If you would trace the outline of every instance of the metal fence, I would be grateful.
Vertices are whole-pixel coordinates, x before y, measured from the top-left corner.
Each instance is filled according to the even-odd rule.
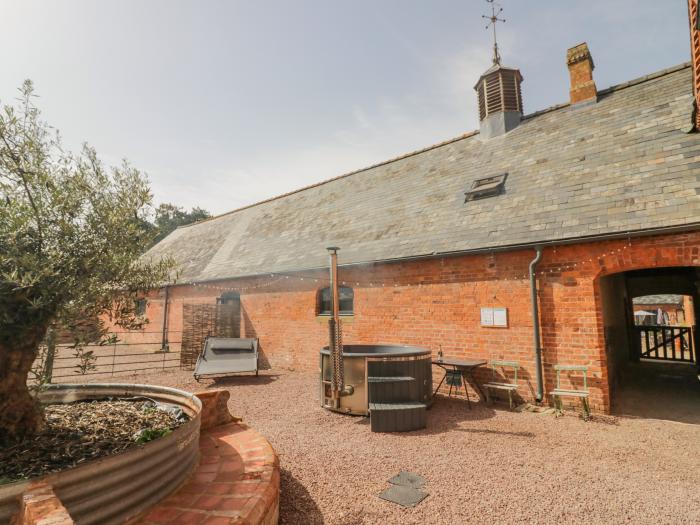
[[[51,369],[48,373],[50,381],[54,382],[86,376],[110,376],[140,372],[157,371],[181,368],[181,332],[170,331],[167,348],[163,348],[161,338],[162,332],[139,332],[115,334],[118,339],[115,343],[86,345],[78,349],[70,345],[61,344],[56,346]]]

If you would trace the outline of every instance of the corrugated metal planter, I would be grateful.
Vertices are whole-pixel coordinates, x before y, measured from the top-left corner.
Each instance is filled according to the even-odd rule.
[[[52,385],[39,396],[43,402],[52,403],[116,397],[146,396],[155,400],[179,405],[191,419],[166,436],[133,448],[127,451],[95,460],[73,468],[47,475],[41,479],[54,487],[56,493],[78,525],[98,524],[103,525],[120,524],[146,510],[178,488],[197,465],[201,410],[201,402],[192,394],[176,389],[157,386],[125,384],[91,384],[87,385]],[[0,486],[0,523],[6,523],[19,508],[19,498],[34,479]]]

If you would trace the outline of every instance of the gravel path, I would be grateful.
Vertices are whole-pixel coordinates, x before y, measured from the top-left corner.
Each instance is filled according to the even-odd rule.
[[[115,378],[111,381],[148,382],[196,391],[213,386],[232,390],[231,411],[266,436],[280,455],[282,471],[281,524],[458,523],[537,523],[541,524],[594,523],[700,523],[700,426],[654,420],[599,418],[587,423],[572,415],[556,419],[549,414],[516,413],[477,404],[470,412],[464,402],[440,397],[428,415],[427,430],[401,434],[371,434],[368,420],[329,412],[319,407],[317,374],[280,371],[261,372],[260,377],[240,377],[197,384],[187,372]],[[428,497],[416,507],[408,510],[380,499],[376,495],[388,486],[386,481],[403,469],[426,477]]]

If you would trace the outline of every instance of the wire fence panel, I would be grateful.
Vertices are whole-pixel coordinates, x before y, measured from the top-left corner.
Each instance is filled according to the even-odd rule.
[[[128,373],[173,369],[179,369],[181,361],[180,350],[181,346],[180,333],[169,332],[168,346],[164,349],[162,343],[162,332],[137,332],[116,333],[117,342],[109,344],[92,344],[83,346],[78,349],[71,345],[65,344],[57,345],[54,355],[50,381],[55,382],[70,379],[77,379],[83,376],[111,376]]]

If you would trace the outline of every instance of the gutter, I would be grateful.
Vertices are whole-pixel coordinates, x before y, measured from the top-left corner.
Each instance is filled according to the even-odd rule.
[[[535,354],[536,384],[537,385],[536,398],[537,402],[541,402],[544,396],[543,387],[542,356],[538,302],[537,291],[536,268],[542,257],[542,247],[538,245],[535,249],[536,254],[534,259],[529,263],[529,273],[531,297],[533,326],[533,338]]]

